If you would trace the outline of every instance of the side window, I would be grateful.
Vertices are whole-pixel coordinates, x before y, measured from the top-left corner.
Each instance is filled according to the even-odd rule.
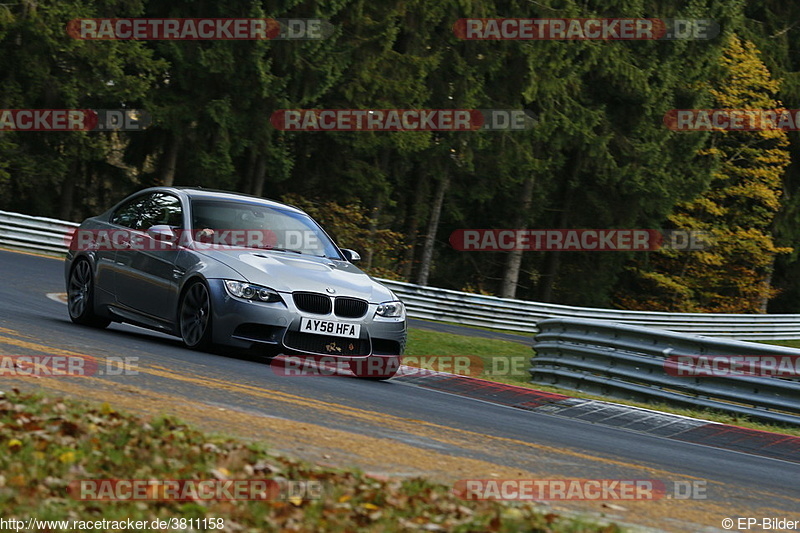
[[[110,220],[112,223],[134,229],[139,229],[140,223],[140,216],[144,207],[150,200],[153,195],[139,196],[130,200],[119,207],[112,216]]]
[[[164,193],[153,193],[134,198],[119,207],[111,217],[111,222],[122,226],[141,231],[145,231],[154,225],[165,224],[176,228],[181,228],[183,223],[181,202],[177,197]]]
[[[182,228],[183,222],[183,216],[182,207],[179,198],[165,193],[156,193],[149,197],[149,201],[143,207],[140,222],[140,230],[145,231],[155,225],[168,225],[176,229]]]

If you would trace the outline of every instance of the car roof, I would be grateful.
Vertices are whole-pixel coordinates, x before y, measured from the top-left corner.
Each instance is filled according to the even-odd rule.
[[[237,201],[251,203],[288,210],[296,213],[307,214],[299,208],[287,204],[248,194],[222,190],[199,188],[201,187],[188,187],[178,186],[176,187],[163,187],[164,190],[174,190],[182,192],[191,199],[215,199]]]

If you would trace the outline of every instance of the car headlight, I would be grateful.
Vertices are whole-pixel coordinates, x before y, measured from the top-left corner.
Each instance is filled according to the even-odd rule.
[[[265,302],[277,302],[282,300],[279,294],[273,289],[240,281],[228,280],[223,280],[228,293],[233,296],[249,300]]]
[[[399,301],[392,301],[390,302],[386,302],[379,304],[376,311],[376,315],[385,318],[405,318],[405,308],[403,303]]]

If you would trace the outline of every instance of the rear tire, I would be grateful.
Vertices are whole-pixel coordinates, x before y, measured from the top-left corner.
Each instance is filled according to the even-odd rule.
[[[212,322],[210,296],[207,286],[201,281],[194,281],[183,294],[179,308],[179,328],[182,339],[187,348],[198,350],[208,350],[212,344],[211,340]]]
[[[99,328],[105,328],[110,324],[110,320],[97,315],[94,310],[94,286],[91,265],[87,259],[78,259],[72,268],[67,286],[67,302],[70,319],[77,324]]]
[[[401,362],[401,356],[382,357],[378,356],[370,356],[366,358],[350,361],[350,368],[352,373],[360,379],[378,381],[387,380],[393,377],[399,369]]]

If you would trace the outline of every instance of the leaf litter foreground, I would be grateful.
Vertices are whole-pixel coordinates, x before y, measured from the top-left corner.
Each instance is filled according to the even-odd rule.
[[[596,525],[539,508],[533,503],[484,501],[465,501],[452,492],[452,487],[420,478],[395,480],[351,470],[323,467],[270,453],[265,446],[199,431],[170,416],[148,419],[117,411],[107,403],[100,405],[16,390],[0,395],[0,505],[5,519],[74,520],[143,520],[196,519],[224,519],[224,531],[245,532],[280,531],[327,531],[594,532],[614,533],[621,530],[614,524]],[[179,501],[148,492],[148,500],[130,498],[130,491],[118,492],[129,499],[84,499],[84,497],[110,494],[75,490],[106,479],[106,488],[117,480],[180,480],[184,483],[266,480],[281,490],[272,493],[269,500],[215,499],[189,496]],[[216,530],[202,525],[194,531]]]

